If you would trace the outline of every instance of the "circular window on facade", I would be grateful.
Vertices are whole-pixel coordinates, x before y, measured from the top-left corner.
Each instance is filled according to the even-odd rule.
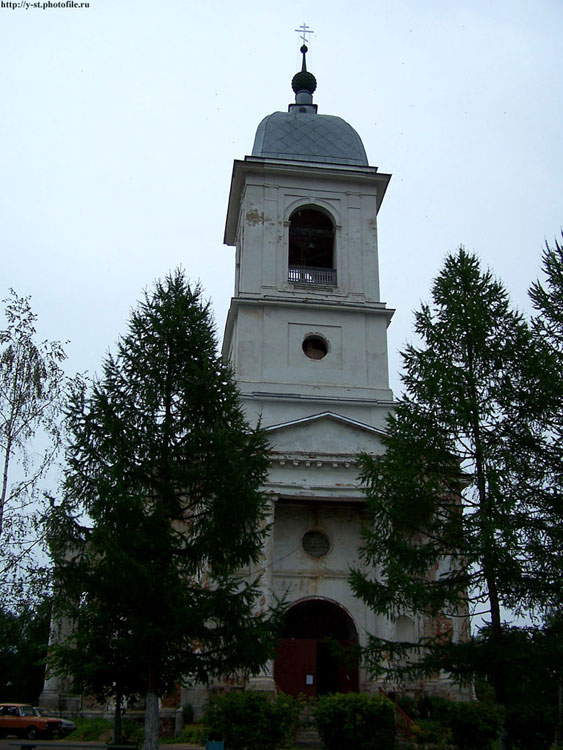
[[[303,351],[308,358],[316,360],[320,360],[326,356],[328,352],[328,343],[321,335],[308,335],[304,340],[302,346]]]
[[[330,549],[330,541],[327,535],[323,532],[317,530],[313,530],[305,533],[302,540],[302,546],[305,552],[311,556],[316,558],[320,558],[326,555]]]

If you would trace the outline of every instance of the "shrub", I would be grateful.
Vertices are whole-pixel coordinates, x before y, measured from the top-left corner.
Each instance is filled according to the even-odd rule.
[[[195,713],[193,705],[190,703],[186,703],[182,705],[181,712],[183,725],[189,725],[193,723]]]
[[[427,706],[428,718],[443,724],[449,724],[451,721],[452,712],[457,704],[451,700],[438,695],[434,695],[427,698]]]
[[[416,701],[416,708],[417,718],[428,719],[432,718],[432,697],[424,692],[423,694],[418,697]]]
[[[397,705],[411,718],[416,718],[418,715],[417,707],[415,699],[409,695],[404,694],[399,696],[396,700]]]
[[[142,746],[144,742],[144,728],[142,724],[129,718],[124,718],[122,721],[122,731],[121,744],[130,745],[138,747]]]
[[[74,721],[77,725],[77,729],[72,732],[72,740],[91,741],[105,741],[111,739],[113,725],[111,721],[101,718],[88,719],[78,718]]]
[[[222,736],[230,750],[275,750],[284,746],[289,742],[300,711],[300,704],[298,700],[289,696],[282,694],[272,698],[266,694],[247,691],[242,692],[235,691],[217,696],[207,709],[203,720],[208,732]]]
[[[109,720],[100,717],[89,719],[78,717],[75,720],[77,727],[67,738],[73,741],[94,741],[111,743],[113,736],[113,722]],[[131,719],[122,718],[122,744],[130,745],[139,747],[143,744],[144,738],[144,730],[142,724]]]
[[[170,741],[173,743],[178,744],[186,743],[184,744],[205,745],[207,732],[205,726],[202,724],[186,724],[179,735]]]
[[[340,750],[353,747],[357,750],[392,750],[395,746],[395,726],[394,709],[391,702],[383,696],[371,696],[364,694],[347,693],[349,694],[333,694],[317,698],[312,707],[313,714],[318,733],[328,750]]]
[[[412,727],[413,736],[416,743],[424,745],[428,743],[444,747],[451,741],[451,733],[450,729],[439,721],[428,719],[419,719]]]
[[[501,712],[496,706],[478,701],[451,703],[448,710],[448,723],[451,727],[454,743],[462,750],[487,750],[498,735],[501,717]]]
[[[511,706],[507,714],[506,727],[508,738],[516,750],[549,750],[555,733],[556,723],[555,711],[550,704],[542,706],[521,704],[517,706]]]

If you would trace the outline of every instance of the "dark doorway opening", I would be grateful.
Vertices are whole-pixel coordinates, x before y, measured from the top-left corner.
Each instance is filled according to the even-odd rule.
[[[314,209],[300,209],[291,216],[289,234],[289,265],[324,268],[333,268],[334,227],[330,218],[322,212]]]
[[[358,666],[355,648],[358,640],[355,626],[348,614],[336,604],[322,600],[308,600],[297,604],[288,610],[274,668],[275,681],[283,692],[294,695],[302,693],[310,697],[335,692],[358,692]]]
[[[336,270],[334,266],[334,247],[335,229],[332,220],[324,212],[311,208],[303,208],[296,211],[290,218],[288,264],[288,280],[295,283],[318,284],[328,286],[336,284]]]

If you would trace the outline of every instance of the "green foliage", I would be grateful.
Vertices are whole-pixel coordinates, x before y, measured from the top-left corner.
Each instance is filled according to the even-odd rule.
[[[384,455],[361,457],[361,477],[365,487],[370,517],[362,547],[363,566],[350,572],[354,593],[376,612],[393,618],[414,612],[431,618],[448,611],[462,618],[474,604],[488,603],[491,620],[490,638],[495,642],[501,638],[501,606],[521,614],[550,604],[557,593],[555,578],[538,575],[538,558],[553,571],[561,570],[561,557],[555,544],[547,547],[542,542],[551,537],[554,515],[547,513],[543,490],[547,475],[540,460],[546,439],[546,420],[553,405],[552,390],[556,368],[555,359],[519,313],[512,310],[504,287],[487,271],[482,271],[477,257],[462,249],[448,257],[432,288],[432,304],[423,306],[415,315],[415,330],[421,346],[409,345],[403,353],[405,393],[388,422]],[[435,638],[412,643],[396,644],[372,637],[367,657],[373,672],[390,672],[393,678],[411,678],[415,672],[431,674],[443,669],[455,674],[458,661],[451,639],[439,632]],[[498,662],[493,682],[499,701],[505,700],[505,663]],[[467,679],[473,652],[465,649],[459,679]],[[377,577],[364,574],[366,567],[380,571]]]
[[[412,728],[413,736],[417,745],[424,745],[428,743],[435,744],[439,747],[444,747],[451,742],[452,735],[450,728],[439,721],[430,719],[418,719]]]
[[[10,701],[27,702],[36,705],[43,687],[45,672],[44,662],[47,652],[51,610],[49,601],[45,600],[38,604],[15,611],[0,608],[0,695]]]
[[[186,703],[182,705],[181,711],[182,715],[182,720],[184,725],[193,723],[195,713],[193,705],[190,703]]]
[[[220,735],[231,750],[274,750],[285,746],[289,742],[300,712],[300,702],[291,696],[280,694],[273,698],[265,694],[249,691],[234,691],[218,696],[210,704],[205,714],[204,721],[209,733]]]
[[[111,737],[112,727],[112,723],[108,720],[101,718],[86,719],[78,717],[75,721],[77,728],[72,732],[72,741],[108,741]]]
[[[78,717],[74,719],[77,727],[67,738],[72,741],[87,741],[110,742],[112,739],[112,722],[106,719],[100,718],[86,718]],[[132,719],[124,718],[122,721],[122,732],[120,744],[125,744],[138,747],[142,745],[144,737],[143,727],[139,722]]]
[[[563,245],[556,241],[553,247],[546,244],[543,258],[544,283],[537,282],[530,288],[530,297],[538,313],[533,321],[535,333],[548,348],[557,364],[549,392],[544,391],[542,396],[549,399],[548,431],[537,464],[544,471],[545,479],[540,497],[543,503],[543,514],[551,519],[549,527],[534,549],[538,574],[553,591],[551,605],[554,610],[563,609],[563,577],[560,566],[553,565],[553,556],[558,554],[563,547],[563,524],[561,520],[561,509],[563,505],[563,453],[561,449],[563,438],[563,355]]]
[[[416,744],[434,743],[441,747],[445,747],[451,743],[455,744],[460,750],[486,750],[492,746],[499,733],[502,710],[493,704],[479,701],[463,702],[456,702],[437,696],[424,695],[418,699],[415,711],[422,717],[417,719],[413,731]]]
[[[496,706],[476,701],[469,702],[451,703],[448,720],[450,725],[454,743],[458,746],[459,750],[486,750],[491,747],[499,732],[502,717],[501,710]]]
[[[41,487],[58,453],[61,441],[60,420],[66,379],[60,364],[67,358],[60,342],[36,341],[36,317],[31,308],[29,297],[20,297],[11,289],[10,296],[4,300],[7,326],[0,330],[0,536],[0,599],[4,606],[17,604],[22,598],[30,600],[44,593],[46,570],[35,553],[42,548],[40,518],[43,505],[45,488]]]
[[[434,695],[432,696],[427,696],[428,715],[433,719],[441,722],[447,724],[451,714],[450,707],[455,703],[448,699],[438,695]]]
[[[449,657],[458,675],[476,673],[482,675],[476,684],[477,696],[482,703],[494,703],[493,681],[495,676],[501,668],[506,680],[505,698],[506,736],[515,748],[527,749],[548,747],[554,735],[558,687],[563,671],[563,624],[560,618],[552,616],[542,627],[502,627],[500,638],[492,640],[489,628],[484,628],[469,641],[452,649]]]
[[[186,724],[178,735],[169,741],[173,744],[182,744],[205,745],[207,733],[205,726],[199,723],[194,724]]]
[[[551,345],[563,354],[563,245],[556,241],[553,247],[546,244],[543,256],[543,269],[546,283],[536,282],[530,287],[530,296],[534,306],[541,314],[535,321],[538,332],[548,340]]]
[[[318,697],[313,705],[313,713],[317,729],[322,740],[328,750],[340,750],[344,748],[355,748],[359,750],[392,750],[395,746],[395,721],[393,704],[382,695],[372,696],[364,694],[346,693],[348,694],[334,694]]]
[[[511,705],[507,711],[506,722],[506,732],[514,750],[550,750],[555,735],[556,717],[555,706],[547,704],[543,706],[534,701],[530,704]]]
[[[424,693],[417,698],[415,703],[415,707],[412,715],[417,718],[433,720],[447,726],[451,704],[452,706],[452,701],[439,695],[432,695]]]
[[[406,713],[410,718],[414,718],[418,716],[416,701],[413,697],[409,695],[404,694],[396,697],[396,702],[400,709]]]
[[[66,738],[72,741],[85,741],[112,742],[112,721],[100,717],[92,718],[75,717],[74,721],[78,727]],[[120,744],[124,744],[139,747],[142,745],[144,737],[143,727],[139,722],[132,719],[122,719],[122,732]]]
[[[552,615],[542,628],[504,628],[502,644],[507,664],[506,733],[509,740],[517,750],[547,750],[555,735],[558,689],[563,673],[563,618]]]
[[[119,341],[116,356],[107,355],[100,381],[75,385],[66,415],[70,432],[62,502],[52,507],[49,519],[50,544],[56,561],[57,612],[74,623],[74,630],[53,649],[53,668],[64,674],[70,672],[80,687],[100,697],[147,695],[147,705],[156,706],[155,696],[165,694],[184,674],[204,683],[213,675],[249,670],[255,673],[274,652],[278,613],[260,613],[255,606],[259,589],[256,581],[241,579],[236,572],[259,558],[266,529],[265,501],[260,491],[268,470],[268,448],[264,432],[246,423],[231,370],[219,356],[209,306],[202,301],[200,288],[191,288],[179,270],[156,285],[132,313],[127,334]],[[157,722],[151,721],[151,743],[155,743]]]
[[[126,718],[122,720],[120,744],[131,745],[137,747],[142,747],[144,740],[144,730],[142,724],[137,721]]]

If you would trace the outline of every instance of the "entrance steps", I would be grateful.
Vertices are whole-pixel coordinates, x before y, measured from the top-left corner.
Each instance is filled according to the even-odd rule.
[[[301,712],[298,722],[293,745],[297,748],[303,748],[306,750],[324,750],[324,746],[321,740],[314,724],[312,715],[309,708],[305,707]],[[397,724],[396,745],[397,750],[400,750],[412,747],[410,739],[410,726],[409,732],[405,733],[398,720]]]
[[[307,750],[316,750],[324,747],[314,724],[312,714],[307,706],[302,711],[299,718],[294,743],[296,747],[303,748],[307,748]]]
[[[314,727],[307,727],[305,728],[298,728],[296,734],[294,743],[296,747],[303,748],[307,748],[310,750],[316,750],[324,747],[321,741],[317,731]]]

